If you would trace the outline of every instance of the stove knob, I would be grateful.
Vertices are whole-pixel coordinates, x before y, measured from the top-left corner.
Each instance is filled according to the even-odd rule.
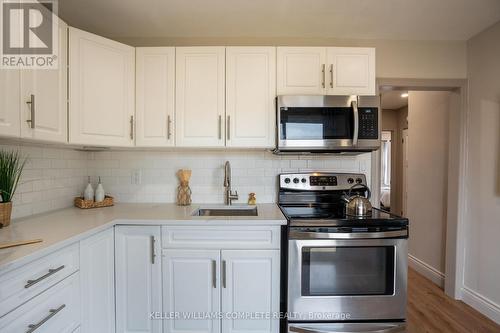
[[[296,185],[297,184],[299,183],[299,179],[298,178],[294,178],[293,181]]]
[[[354,183],[354,179],[352,178],[348,178],[348,180],[347,180],[349,184],[353,184]]]
[[[306,178],[302,178],[301,181],[302,183],[306,183],[307,182]]]
[[[289,179],[291,178],[285,178],[284,181],[286,184],[289,184],[291,180]]]
[[[357,178],[356,181],[357,184],[361,184],[363,182],[361,178]]]

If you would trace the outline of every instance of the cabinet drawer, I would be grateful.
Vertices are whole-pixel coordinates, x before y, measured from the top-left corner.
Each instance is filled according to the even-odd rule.
[[[0,331],[4,333],[18,333],[25,332],[48,333],[69,333],[74,331],[80,324],[79,275],[75,273],[33,299],[0,319]]]
[[[79,248],[77,243],[52,253],[18,268],[10,271],[0,276],[0,317],[39,294],[79,269]]]
[[[169,226],[164,226],[162,229],[162,248],[189,248],[220,249],[279,249],[280,245],[280,226],[240,226],[236,227],[228,226],[197,226],[191,227]]]

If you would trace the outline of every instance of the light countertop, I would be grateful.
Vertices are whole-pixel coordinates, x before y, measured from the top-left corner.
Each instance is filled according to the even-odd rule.
[[[0,249],[0,272],[19,265],[90,236],[98,232],[119,224],[140,225],[169,225],[202,226],[271,225],[286,225],[287,221],[276,204],[257,204],[258,216],[230,216],[218,217],[192,216],[193,212],[200,207],[221,206],[219,205],[202,205],[196,204],[186,207],[180,207],[174,204],[117,204],[111,207],[86,210],[79,209],[74,207],[11,221],[11,226],[0,229],[0,243],[37,239],[43,239],[44,242],[5,249]]]

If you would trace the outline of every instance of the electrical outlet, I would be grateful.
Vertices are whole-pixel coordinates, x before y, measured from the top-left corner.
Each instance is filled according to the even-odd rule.
[[[135,169],[137,170],[133,170],[132,175],[132,184],[136,185],[140,185],[141,183],[141,170],[139,169]]]

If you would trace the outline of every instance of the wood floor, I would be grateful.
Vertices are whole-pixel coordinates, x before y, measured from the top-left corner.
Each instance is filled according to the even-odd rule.
[[[440,288],[418,273],[410,269],[408,273],[408,333],[439,332],[476,333],[500,333],[500,326],[496,324],[469,306],[462,302],[454,300],[446,296]]]

